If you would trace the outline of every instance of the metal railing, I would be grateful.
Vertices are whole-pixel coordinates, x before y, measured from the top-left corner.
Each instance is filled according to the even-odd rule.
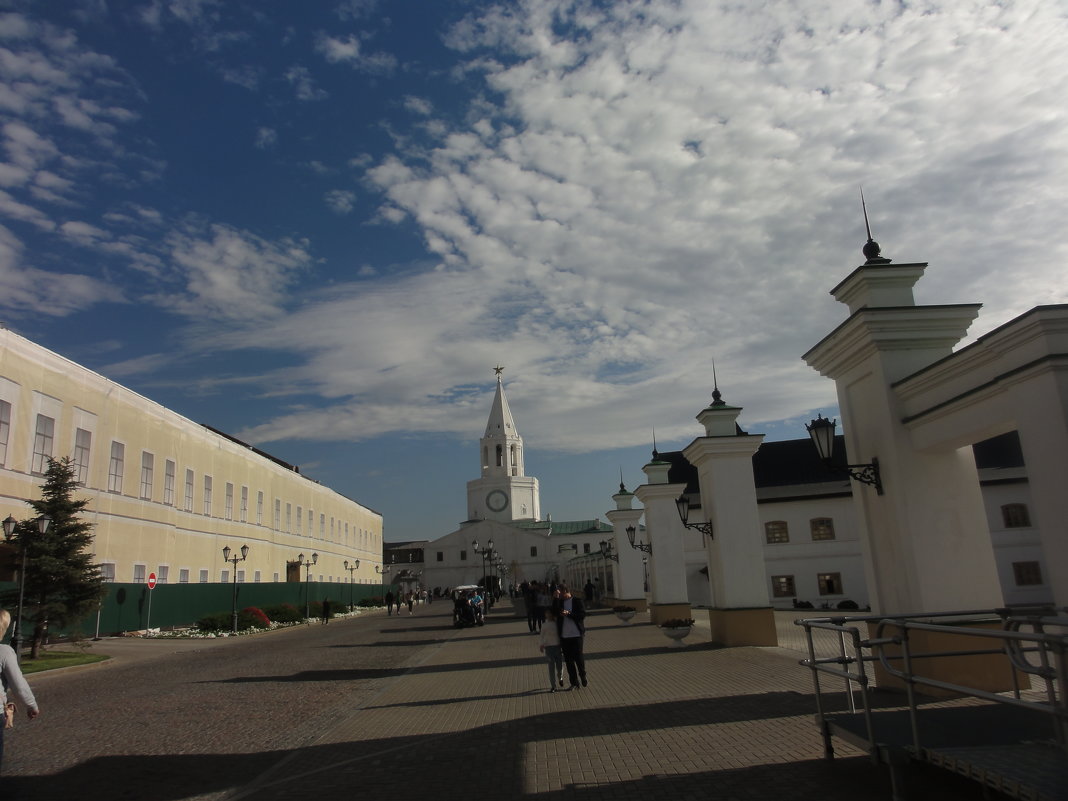
[[[805,627],[810,656],[799,663],[812,670],[817,708],[817,719],[824,736],[826,758],[833,756],[827,723],[829,719],[820,675],[843,679],[850,712],[857,713],[854,684],[858,691],[870,755],[877,761],[875,726],[868,664],[876,661],[887,674],[900,680],[905,685],[914,753],[921,754],[920,713],[916,687],[934,688],[962,696],[1028,708],[1049,716],[1054,737],[1060,748],[1068,754],[1068,706],[1064,691],[1068,678],[1068,610],[1038,607],[889,616],[879,615],[831,617],[795,620],[795,624]],[[931,658],[1004,655],[1012,669],[1013,692],[1007,695],[925,675],[919,666]],[[917,651],[911,635],[917,632],[991,640],[991,647]],[[836,656],[817,656],[812,632],[820,630],[836,633],[839,646]],[[1043,686],[1044,701],[1024,698],[1017,679],[1020,672],[1038,678]],[[874,637],[862,636],[861,627],[873,625]]]

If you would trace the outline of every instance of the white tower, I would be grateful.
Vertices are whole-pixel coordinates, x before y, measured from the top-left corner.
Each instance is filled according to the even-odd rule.
[[[480,441],[481,477],[468,482],[468,500],[469,520],[487,519],[503,522],[540,519],[540,498],[537,478],[524,476],[523,441],[517,430],[504,393],[501,374],[504,368],[499,366],[495,368],[497,378],[496,392],[484,435]]]

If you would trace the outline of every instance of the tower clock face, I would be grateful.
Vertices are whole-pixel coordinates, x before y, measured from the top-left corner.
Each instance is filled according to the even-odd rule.
[[[494,512],[502,512],[508,505],[508,497],[506,493],[500,490],[494,490],[486,495],[486,504],[489,509]]]

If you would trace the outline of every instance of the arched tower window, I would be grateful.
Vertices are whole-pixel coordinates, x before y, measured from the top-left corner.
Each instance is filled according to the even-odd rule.
[[[517,448],[515,444],[510,445],[511,476],[518,476],[517,453]]]
[[[504,466],[503,459],[503,445],[496,445],[496,466],[500,467]]]
[[[482,456],[482,468],[488,468],[489,464],[488,449],[489,448],[484,446]]]

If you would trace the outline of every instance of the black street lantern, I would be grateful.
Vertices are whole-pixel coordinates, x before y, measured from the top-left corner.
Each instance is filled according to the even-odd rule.
[[[619,561],[619,555],[613,553],[612,543],[602,539],[599,544],[601,557],[608,560]]]
[[[301,552],[298,556],[298,565],[307,567],[306,582],[306,613],[305,618],[310,620],[310,575],[311,567],[318,562],[318,553],[312,553],[310,560],[305,560],[305,555]]]
[[[873,486],[879,495],[883,494],[878,458],[873,458],[871,463],[853,464],[836,463],[834,459],[836,420],[829,420],[818,414],[817,418],[807,425],[806,428],[821,460],[828,470],[844,472],[857,481]]]
[[[19,583],[18,600],[12,641],[16,656],[16,662],[20,664],[23,635],[23,616],[27,545],[20,536],[19,548],[21,553],[21,568],[19,574]],[[2,523],[5,539],[10,542],[13,536],[15,527],[18,522],[13,516],[9,515]],[[44,515],[36,519],[38,531],[42,536],[46,533],[52,521],[51,517]]]
[[[625,530],[627,534],[629,542],[632,548],[643,551],[646,553],[652,553],[652,547],[651,543],[645,543],[640,540],[636,542],[636,529],[632,524],[631,526],[627,526]]]
[[[690,508],[690,499],[684,492],[676,500],[676,506],[681,521],[684,527],[697,530],[709,537],[711,540],[713,537],[713,529],[710,520],[703,523],[689,523],[688,520]]]

